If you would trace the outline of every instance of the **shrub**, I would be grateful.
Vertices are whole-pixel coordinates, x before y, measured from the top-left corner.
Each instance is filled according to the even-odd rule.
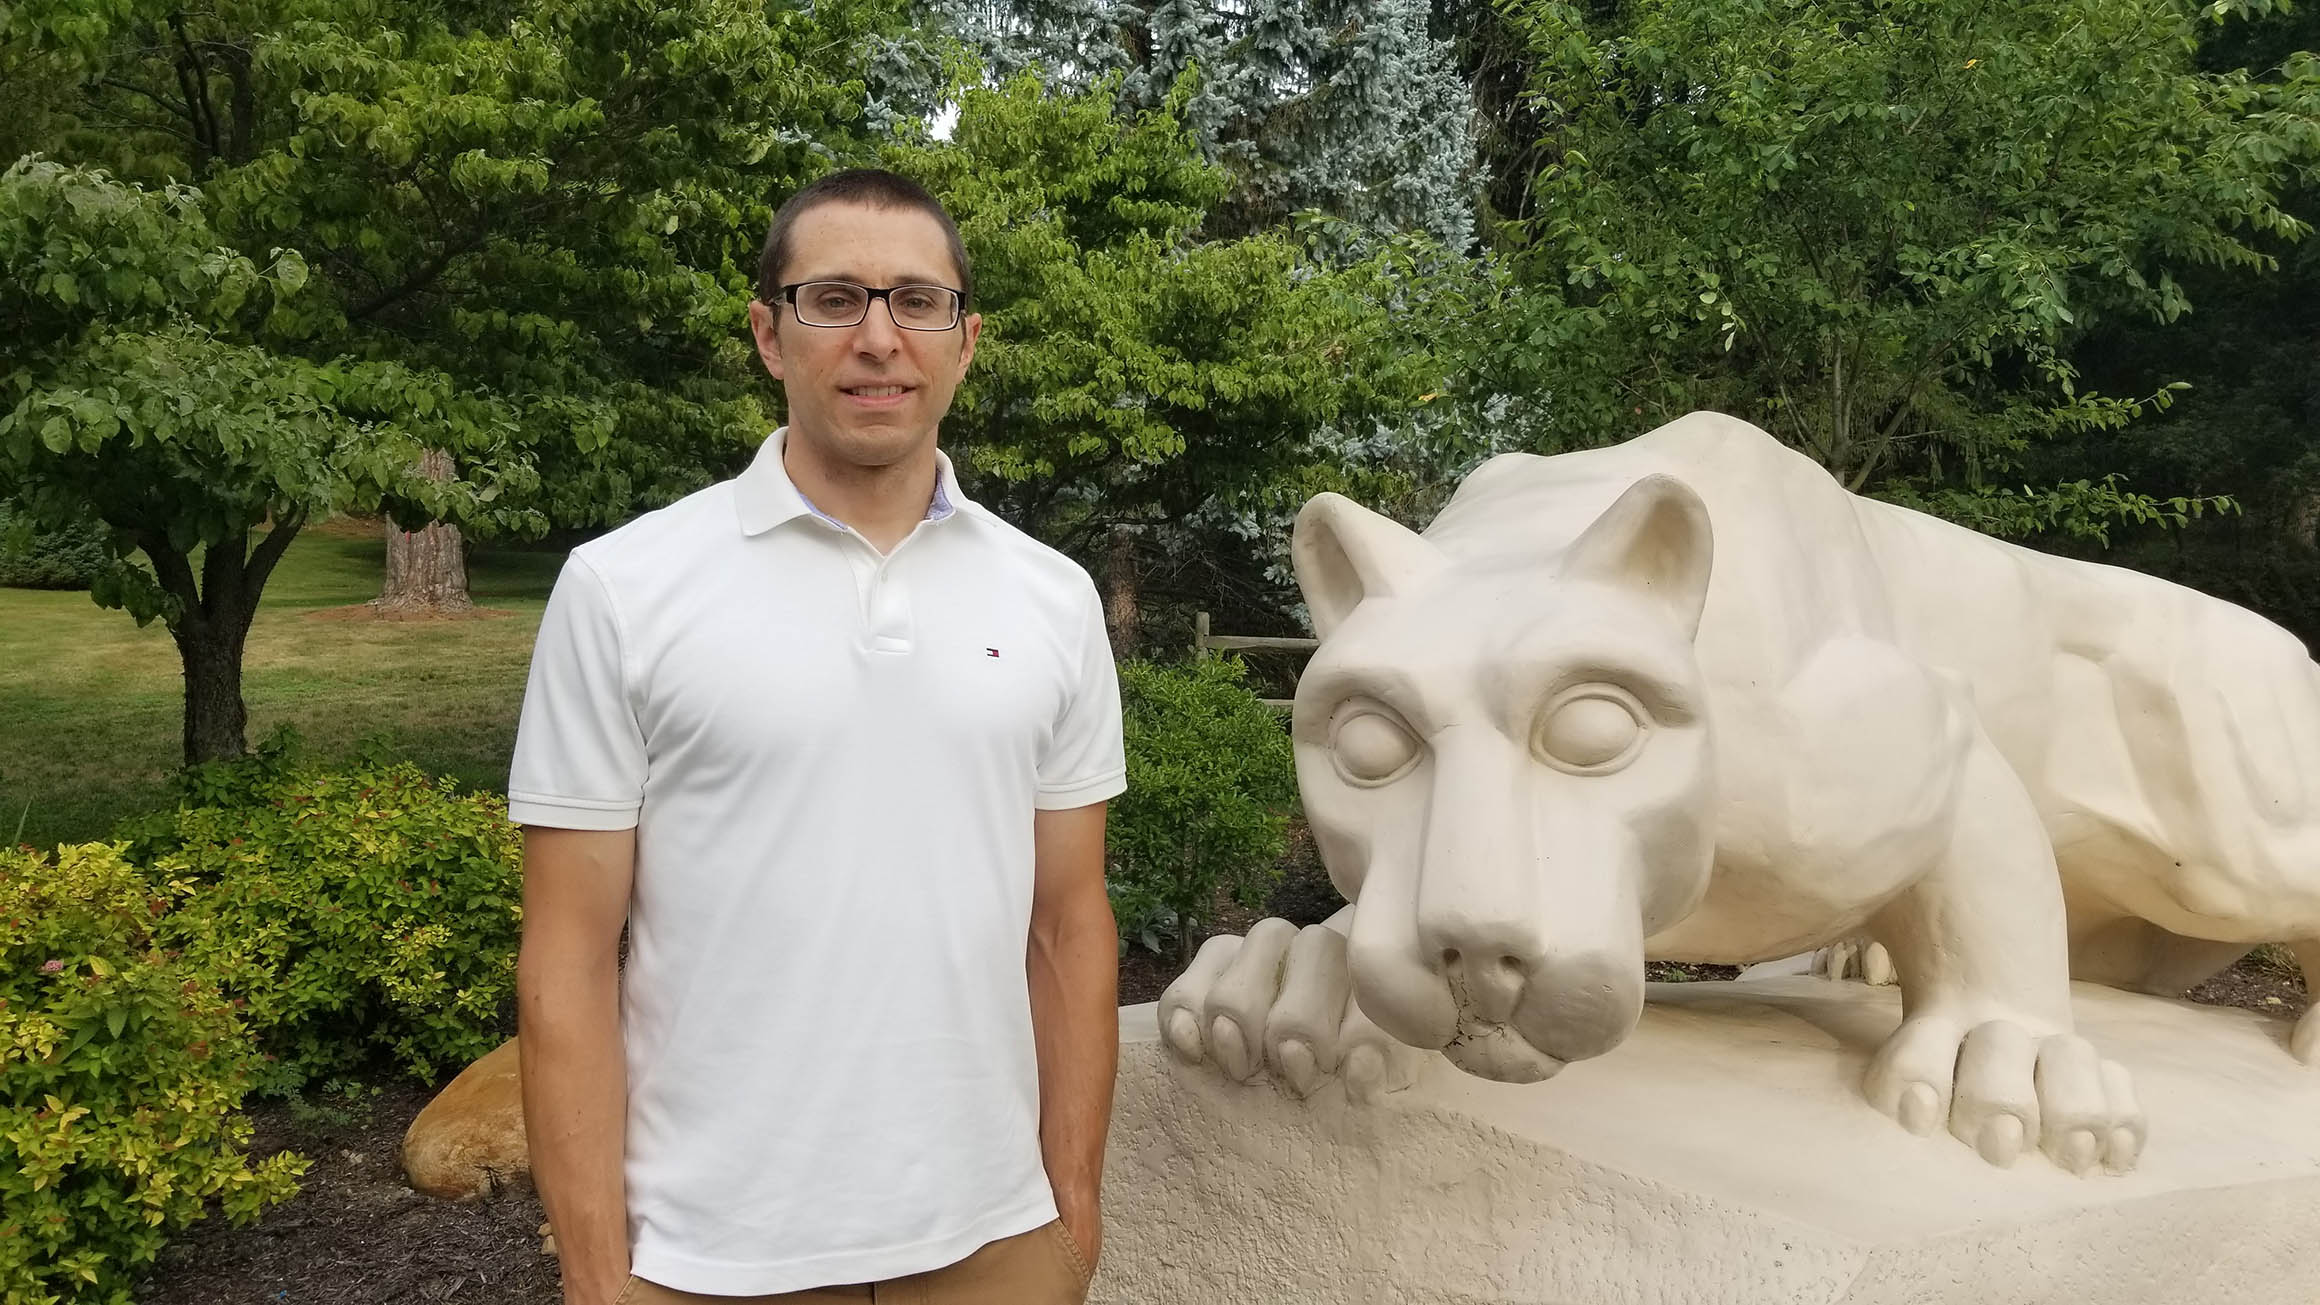
[[[285,1152],[253,1165],[245,1152],[251,1125],[238,1111],[257,1057],[246,1032],[211,980],[194,965],[161,949],[154,926],[164,903],[116,847],[92,844],[59,849],[54,861],[29,850],[0,850],[0,1300],[27,1305],[83,1302],[125,1305],[137,1269],[155,1259],[168,1235],[201,1220],[212,1198],[235,1223],[292,1194],[306,1161]]]
[[[1296,796],[1293,759],[1284,723],[1246,687],[1238,662],[1213,658],[1177,668],[1129,661],[1120,667],[1129,787],[1113,808],[1109,828],[1109,888],[1123,939],[1159,951],[1172,938],[1180,950],[1194,939],[1221,892],[1249,907],[1259,906],[1277,877]]]
[[[58,531],[36,531],[5,502],[0,502],[0,587],[73,590],[89,588],[96,577],[113,566],[103,525],[89,523]]]
[[[520,917],[520,843],[499,796],[461,793],[410,765],[375,760],[341,771],[293,765],[279,745],[248,759],[193,768],[182,781],[185,797],[179,809],[124,824],[132,853],[177,904],[160,927],[232,995],[243,998],[259,1045],[277,1059],[257,1085],[267,1095],[282,1095],[383,1053],[410,1076],[429,1083],[462,1068],[503,1041],[510,1026]]]

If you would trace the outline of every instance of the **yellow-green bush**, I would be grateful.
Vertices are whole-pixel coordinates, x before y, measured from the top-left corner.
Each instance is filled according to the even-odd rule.
[[[113,846],[61,847],[54,860],[27,849],[0,849],[0,1299],[12,1305],[126,1305],[136,1270],[155,1259],[169,1235],[201,1219],[213,1198],[238,1223],[291,1194],[306,1162],[285,1152],[253,1165],[245,1152],[251,1126],[238,1111],[256,1056],[244,1029],[208,975],[161,947],[154,925],[167,905]]]
[[[430,1083],[457,1071],[504,1040],[510,1030],[520,915],[520,839],[497,795],[460,792],[407,763],[369,762],[344,771],[295,766],[263,750],[257,758],[191,771],[180,808],[123,824],[131,852],[173,904],[158,927],[231,996],[243,999],[260,1047],[274,1057],[257,1083],[263,1094],[287,1093],[381,1053],[414,1078]]]

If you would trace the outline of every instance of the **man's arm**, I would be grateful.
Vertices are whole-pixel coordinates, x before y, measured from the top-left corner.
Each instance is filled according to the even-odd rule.
[[[1064,1224],[1093,1267],[1101,1251],[1100,1190],[1117,1063],[1117,932],[1104,881],[1105,803],[1069,809],[1037,811],[1034,822],[1036,873],[1027,966],[1038,1067],[1043,1161]]]
[[[522,1092],[532,1173],[556,1237],[567,1305],[611,1305],[630,1275],[623,1167],[626,1102],[625,1064],[620,1023],[618,944],[629,911],[636,831],[585,831],[526,826],[522,941],[518,966],[518,1008]]]

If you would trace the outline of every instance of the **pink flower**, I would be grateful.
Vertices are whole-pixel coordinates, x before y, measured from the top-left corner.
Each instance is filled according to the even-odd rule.
[[[61,971],[66,967],[61,959],[49,959],[41,967],[42,973],[56,973]]]

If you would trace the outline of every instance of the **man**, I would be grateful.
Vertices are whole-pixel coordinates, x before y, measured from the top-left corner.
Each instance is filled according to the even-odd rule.
[[[790,415],[743,473],[574,550],[539,632],[511,775],[510,816],[525,826],[527,866],[519,989],[523,1088],[535,1177],[559,1243],[568,1305],[876,1301],[932,1305],[1062,1305],[1082,1299],[1100,1247],[1097,1202],[1116,1054],[1116,936],[1103,881],[1104,803],[1125,787],[1118,694],[1097,595],[1085,572],[964,498],[936,436],[981,329],[957,227],[930,194],[900,176],[865,169],[816,181],[780,209],[764,246],[750,322],[763,363],[784,384]],[[623,922],[631,939],[624,978],[616,961]]]

